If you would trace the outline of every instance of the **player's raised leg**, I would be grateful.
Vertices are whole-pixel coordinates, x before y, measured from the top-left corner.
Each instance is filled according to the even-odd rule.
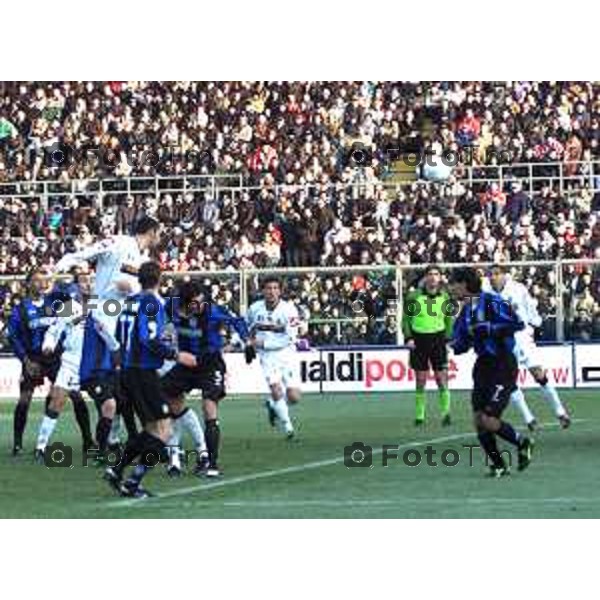
[[[541,387],[543,397],[552,409],[562,428],[568,428],[571,423],[571,419],[556,390],[549,381],[544,369],[540,366],[534,366],[529,369],[532,376]]]

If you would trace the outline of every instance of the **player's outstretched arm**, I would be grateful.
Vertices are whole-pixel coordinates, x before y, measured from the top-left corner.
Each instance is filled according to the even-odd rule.
[[[57,262],[54,268],[55,273],[60,273],[68,271],[73,267],[92,260],[96,259],[102,255],[109,254],[116,249],[118,243],[113,239],[105,239],[79,251],[66,254]]]

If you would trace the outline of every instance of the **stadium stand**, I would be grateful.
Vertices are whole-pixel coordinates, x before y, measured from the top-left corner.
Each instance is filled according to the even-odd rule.
[[[166,227],[159,260],[166,270],[177,272],[286,267],[337,267],[341,273],[324,276],[303,272],[289,280],[289,290],[311,320],[310,338],[320,343],[389,343],[395,339],[381,288],[393,288],[393,276],[369,273],[370,265],[589,259],[600,259],[600,163],[596,163],[600,136],[600,85],[583,82],[3,82],[0,89],[0,276],[19,276],[34,266],[50,269],[62,254],[109,234],[126,232],[142,213],[155,214]],[[568,308],[565,336],[582,340],[600,337],[600,268],[570,263],[557,283],[551,269],[531,267],[523,276],[546,316],[556,312],[554,288],[561,283]],[[319,323],[344,317],[357,294],[368,300],[378,325]],[[407,163],[407,156],[438,156],[441,149],[459,158],[443,175]],[[233,276],[215,283],[214,296],[235,309],[239,281]],[[0,302],[5,314],[20,293],[20,282],[1,279]],[[348,265],[365,265],[364,276],[341,272]],[[555,339],[555,325],[549,318],[542,338]]]

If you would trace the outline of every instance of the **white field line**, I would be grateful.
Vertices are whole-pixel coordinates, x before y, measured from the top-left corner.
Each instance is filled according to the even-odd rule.
[[[195,501],[194,506],[242,508],[246,507],[255,508],[280,508],[307,507],[312,506],[341,508],[345,507],[398,506],[409,504],[425,505],[429,504],[438,505],[478,505],[501,504],[509,505],[516,504],[559,504],[592,503],[596,504],[600,501],[598,497],[560,497],[526,498],[501,498],[496,497],[482,498],[458,498],[403,497],[395,500],[380,499],[362,500],[331,500],[319,499],[280,501],[225,501],[221,502],[209,501]]]
[[[157,500],[192,494],[196,492],[204,492],[219,488],[232,486],[258,480],[271,478],[330,466],[343,462],[344,456],[339,456],[334,458],[300,464],[278,469],[263,471],[217,481],[213,483],[205,483],[176,489],[158,494],[147,502],[136,499],[122,499],[111,501],[101,506],[107,507],[154,506]],[[415,440],[398,446],[397,450],[406,449],[455,440],[475,435],[473,431],[461,433],[424,440]],[[383,448],[373,449],[372,456],[382,454]],[[558,423],[543,423],[541,427],[555,427]],[[589,419],[573,419],[572,423],[585,422]]]

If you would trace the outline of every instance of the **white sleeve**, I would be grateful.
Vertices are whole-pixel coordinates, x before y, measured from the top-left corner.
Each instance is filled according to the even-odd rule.
[[[101,256],[115,251],[118,247],[118,243],[116,239],[105,239],[107,240],[102,240],[82,250],[67,254],[60,259],[55,266],[55,272],[59,273],[62,272],[67,271],[74,266],[97,258]]]
[[[96,331],[106,344],[110,352],[114,352],[120,349],[120,344],[113,333],[111,333],[106,324],[98,319],[92,315],[93,320]]]
[[[67,319],[63,317],[64,318],[55,318],[53,323],[48,328],[45,333],[42,345],[42,352],[54,352],[67,325]]]

